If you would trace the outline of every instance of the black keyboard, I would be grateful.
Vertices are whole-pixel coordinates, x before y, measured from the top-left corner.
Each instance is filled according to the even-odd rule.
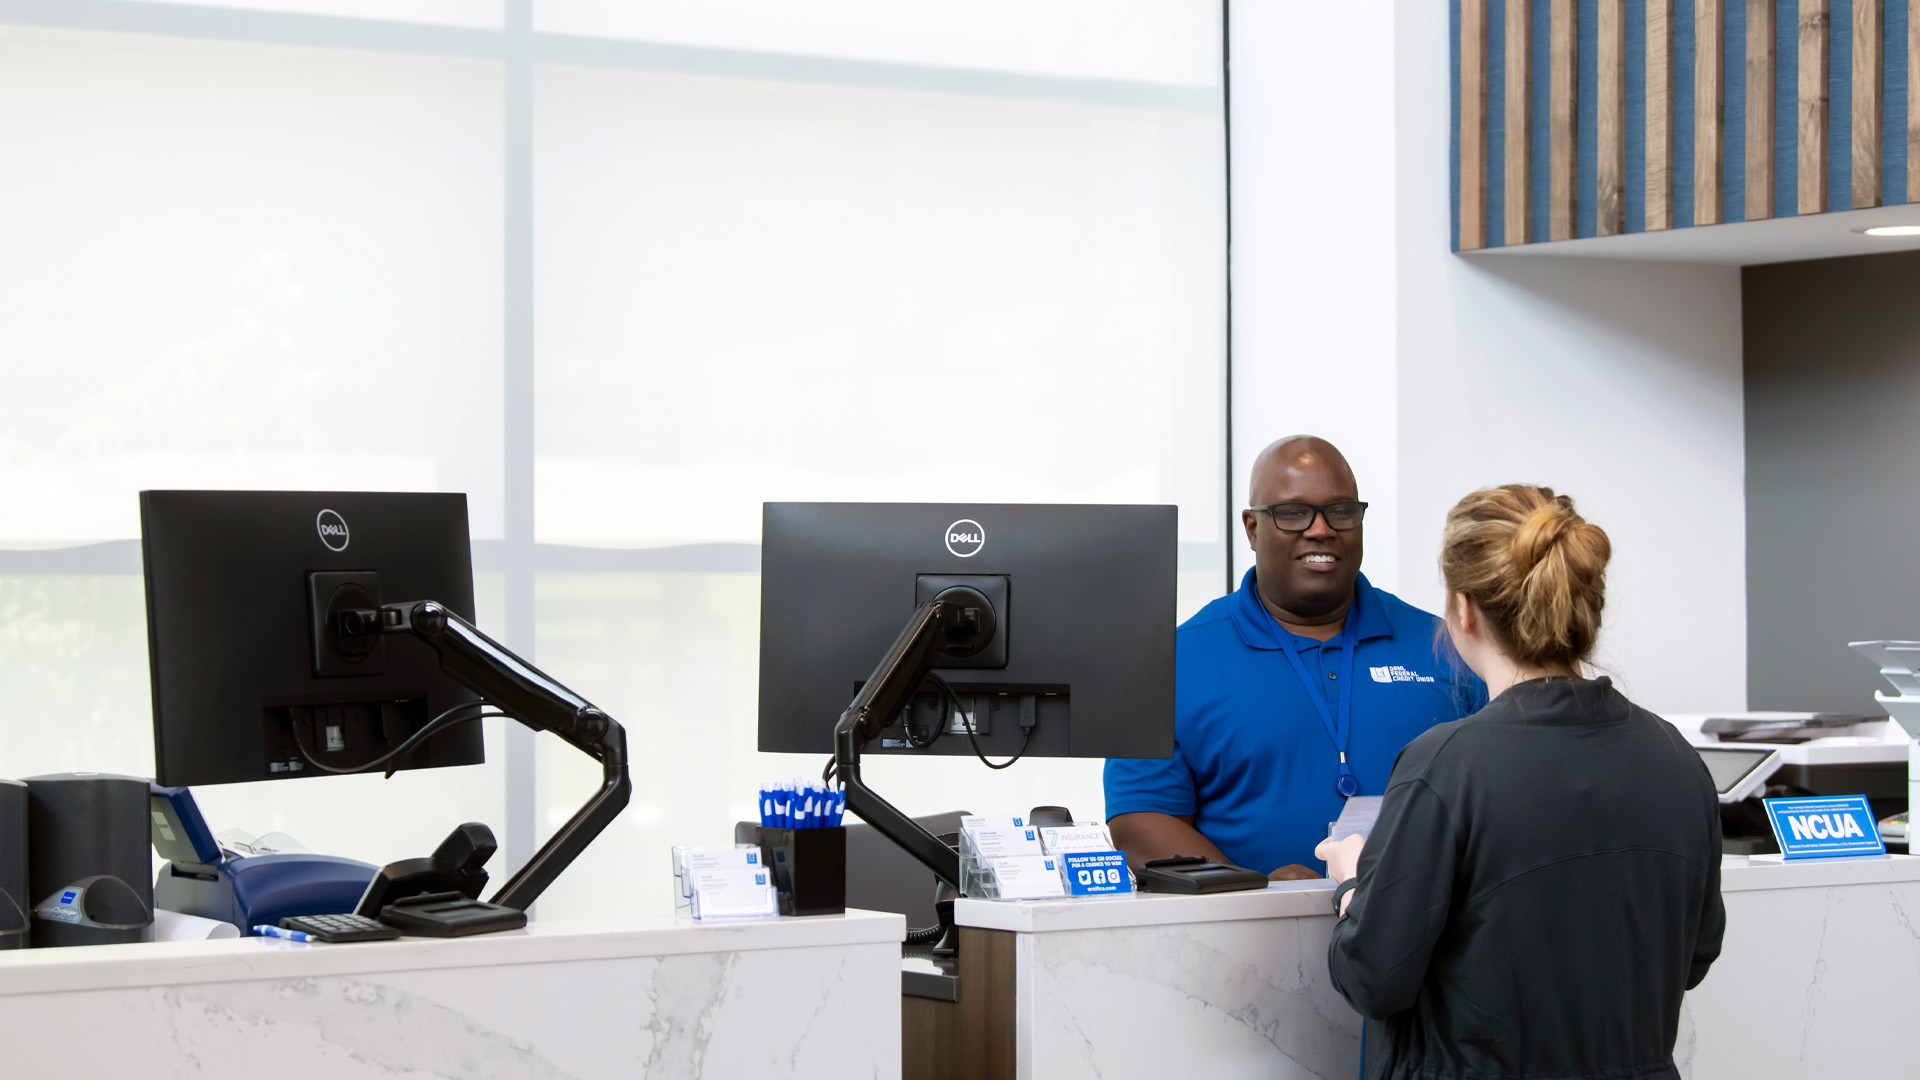
[[[350,942],[394,939],[401,936],[401,930],[366,916],[355,914],[324,914],[283,918],[279,924],[282,929],[303,932],[313,939],[324,942]]]

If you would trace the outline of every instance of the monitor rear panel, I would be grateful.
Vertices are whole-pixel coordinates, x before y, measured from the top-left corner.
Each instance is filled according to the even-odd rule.
[[[1086,757],[1167,757],[1172,754],[1176,608],[1177,507],[1140,505],[767,503],[764,507],[758,745],[762,751],[831,754],[836,720],[928,593],[954,578],[988,582],[995,589],[1004,653],[943,662],[937,668],[987,730],[978,740],[983,753],[1002,759],[1022,749],[1022,710],[1037,718],[1028,755]],[[896,721],[867,752],[973,754],[965,733],[944,734],[929,751],[912,750]],[[924,734],[943,718],[930,691],[916,701]]]
[[[157,778],[167,787],[315,776],[293,739],[321,762],[339,768],[361,764],[385,752],[432,717],[476,695],[441,673],[434,650],[408,635],[383,635],[370,662],[348,665],[349,674],[328,674],[314,647],[310,574],[334,572],[378,574],[378,602],[433,599],[472,622],[474,602],[465,495],[457,494],[188,491],[147,491],[140,495]],[[475,764],[484,760],[480,724],[467,722],[433,737],[405,761],[408,768]]]

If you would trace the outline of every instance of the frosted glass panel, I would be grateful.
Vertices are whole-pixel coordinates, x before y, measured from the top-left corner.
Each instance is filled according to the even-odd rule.
[[[52,772],[92,771],[151,777],[153,768],[151,706],[142,579],[124,575],[27,575],[0,577],[0,733],[0,777],[13,779]]]
[[[504,0],[193,0],[194,6],[320,15],[468,27],[499,27],[503,25]],[[169,6],[180,6],[177,0],[138,0],[144,3]]]
[[[1183,540],[1221,540],[1222,221],[1220,119],[1212,114],[709,78],[545,68],[536,74],[537,534],[541,540],[613,546],[758,539],[762,500],[1178,502]]]
[[[0,545],[137,537],[136,492],[144,487],[314,488],[467,491],[476,536],[502,536],[501,457],[502,133],[500,65],[481,62],[106,34],[0,28],[0,308],[0,396],[10,403],[0,430]]]
[[[534,25],[539,31],[648,40],[656,42],[912,64],[1013,71],[1054,76],[1136,80],[1210,86],[1219,83],[1219,6],[1209,0],[975,0],[962,4],[904,4],[892,0],[666,0],[535,0]]]

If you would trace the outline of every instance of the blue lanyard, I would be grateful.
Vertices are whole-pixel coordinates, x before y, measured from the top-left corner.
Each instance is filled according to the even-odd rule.
[[[1350,609],[1342,635],[1348,639],[1345,644],[1344,675],[1345,684],[1340,690],[1339,715],[1337,723],[1315,681],[1311,676],[1289,634],[1257,596],[1254,600],[1267,612],[1274,628],[1276,641],[1287,656],[1339,755],[1339,763],[1335,789],[1343,798],[1357,794],[1358,786],[1347,759],[1351,730],[1351,710],[1354,693],[1353,675],[1357,650],[1357,637],[1353,632],[1352,621],[1356,613]]]

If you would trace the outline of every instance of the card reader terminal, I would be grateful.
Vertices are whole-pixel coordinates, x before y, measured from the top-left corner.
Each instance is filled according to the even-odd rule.
[[[1178,856],[1147,861],[1136,874],[1140,889],[1170,893],[1199,894],[1258,889],[1264,889],[1268,883],[1267,875],[1231,864],[1212,861],[1200,856]]]

